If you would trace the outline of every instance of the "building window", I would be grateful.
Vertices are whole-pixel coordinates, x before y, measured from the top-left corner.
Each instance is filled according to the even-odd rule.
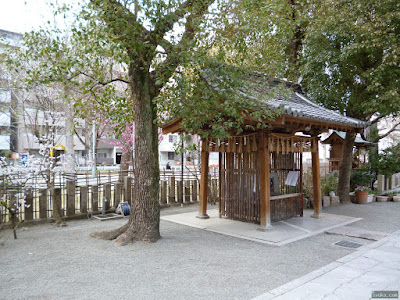
[[[168,152],[168,160],[175,160],[175,152]]]
[[[107,158],[107,153],[97,153],[97,157],[100,158]]]
[[[172,143],[176,143],[177,141],[177,135],[169,135],[169,142]]]

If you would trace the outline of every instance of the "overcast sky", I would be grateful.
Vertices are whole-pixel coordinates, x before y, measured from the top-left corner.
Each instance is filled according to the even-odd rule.
[[[45,25],[48,20],[53,24],[54,18],[49,3],[68,3],[75,4],[84,1],[74,0],[0,0],[1,5],[0,14],[0,29],[22,33],[33,30],[37,30],[41,26]]]

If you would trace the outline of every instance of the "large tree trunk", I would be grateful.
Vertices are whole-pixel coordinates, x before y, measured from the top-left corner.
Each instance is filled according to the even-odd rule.
[[[97,232],[91,234],[92,237],[107,239],[116,239],[115,244],[117,246],[125,245],[131,243],[135,240],[146,242],[156,242],[160,237],[159,229],[160,219],[159,190],[159,172],[158,149],[158,130],[157,126],[153,121],[156,116],[156,110],[150,94],[150,75],[130,65],[130,77],[132,92],[135,117],[135,129],[134,188],[131,211],[129,222],[125,226],[113,231]]]
[[[350,193],[350,179],[352,168],[353,155],[353,151],[355,136],[355,132],[347,132],[344,142],[342,152],[342,157],[339,169],[338,195],[341,203],[346,203],[350,202],[349,191]]]

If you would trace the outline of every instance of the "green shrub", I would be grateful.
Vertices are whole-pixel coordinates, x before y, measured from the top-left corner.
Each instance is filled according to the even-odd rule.
[[[370,188],[372,187],[372,183],[375,177],[375,175],[368,172],[364,171],[357,170],[352,172],[350,180],[350,186],[351,190],[353,190],[358,186],[366,186]]]
[[[336,173],[332,173],[334,174],[329,175],[325,178],[321,180],[321,189],[322,195],[329,195],[329,191],[330,193],[332,191],[336,193],[337,192],[338,182],[338,174]]]

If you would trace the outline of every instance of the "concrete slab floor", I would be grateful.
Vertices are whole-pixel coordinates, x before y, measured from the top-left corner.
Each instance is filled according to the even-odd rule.
[[[202,219],[196,218],[197,212],[189,212],[187,213],[162,216],[161,219],[172,222],[213,232],[248,240],[277,246],[281,246],[314,235],[361,220],[361,218],[329,214],[322,214],[320,219],[311,218],[313,211],[305,209],[303,217],[297,217],[282,221],[272,223],[272,230],[266,231],[258,231],[259,224],[248,223],[219,217],[219,213],[217,209],[212,209],[207,212],[210,218],[208,219]]]

